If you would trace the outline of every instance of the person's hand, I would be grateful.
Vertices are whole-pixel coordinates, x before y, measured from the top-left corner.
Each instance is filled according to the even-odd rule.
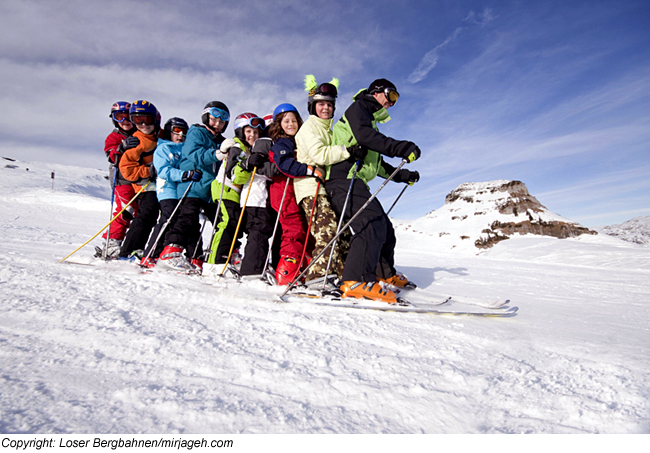
[[[117,147],[113,153],[117,155],[121,155],[127,150],[135,147],[139,145],[141,141],[137,137],[129,136],[122,141]]]
[[[247,162],[247,168],[251,169],[254,167],[258,167],[258,168],[265,163],[268,159],[269,158],[265,155],[260,153],[253,153],[248,157]]]
[[[218,160],[222,161],[226,158],[231,147],[236,145],[237,142],[233,139],[232,138],[228,138],[223,141],[218,149],[216,150],[215,155]]]
[[[324,181],[325,175],[326,173],[324,168],[318,167],[308,166],[307,175],[308,176],[312,176],[321,181]]]
[[[398,152],[397,150],[396,156],[404,159],[411,163],[418,159],[421,154],[419,147],[412,142],[403,142],[403,145],[399,147]]]
[[[359,161],[363,162],[366,156],[368,151],[367,148],[357,144],[347,148],[347,150],[350,155],[355,161]]]
[[[393,181],[400,183],[406,183],[412,185],[419,180],[420,176],[417,171],[410,171],[406,169],[402,169],[394,176]]]
[[[195,181],[194,182],[201,180],[202,174],[201,170],[190,170],[184,172],[181,177],[181,182]]]

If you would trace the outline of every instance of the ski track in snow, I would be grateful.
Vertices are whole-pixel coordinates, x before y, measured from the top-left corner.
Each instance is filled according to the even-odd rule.
[[[647,248],[612,239],[560,240],[545,238],[514,238],[499,245],[485,255],[439,253],[418,235],[398,232],[397,265],[423,288],[412,293],[413,299],[442,294],[489,302],[508,298],[521,309],[516,317],[503,319],[438,316],[321,307],[310,303],[276,303],[280,290],[255,281],[246,283],[161,273],[140,274],[135,265],[113,262],[90,266],[57,263],[108,221],[108,188],[99,171],[58,166],[54,193],[50,188],[50,165],[29,163],[30,173],[0,167],[0,229],[5,250],[0,257],[0,431],[4,433],[565,433],[649,433],[650,260]],[[70,259],[86,258],[101,241],[99,237]]]

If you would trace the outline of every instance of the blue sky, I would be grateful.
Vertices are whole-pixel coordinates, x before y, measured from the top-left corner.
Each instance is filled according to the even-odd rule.
[[[524,181],[530,192],[552,211],[587,226],[612,224],[650,213],[650,4],[646,1],[529,2],[525,1],[238,1],[51,1],[4,0],[0,28],[4,31],[0,48],[0,99],[3,105],[0,127],[0,156],[104,168],[103,141],[112,128],[107,114],[114,100],[148,99],[156,105],[165,119],[175,115],[197,123],[204,103],[216,99],[226,103],[234,115],[249,110],[263,116],[283,101],[294,103],[306,118],[305,74],[314,73],[319,82],[339,77],[341,84],[336,118],[350,105],[352,95],[379,76],[395,82],[402,98],[389,112],[394,119],[380,128],[388,135],[418,143],[424,156],[410,167],[421,171],[422,181],[407,190],[391,215],[409,220],[444,205],[444,196],[463,182],[511,179]],[[380,197],[387,210],[402,187],[390,183]]]

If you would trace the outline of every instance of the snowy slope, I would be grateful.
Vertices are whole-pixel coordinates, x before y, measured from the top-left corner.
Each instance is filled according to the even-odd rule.
[[[309,302],[284,304],[274,302],[279,289],[256,282],[246,284],[158,273],[143,276],[131,265],[113,262],[94,267],[57,263],[60,259],[95,233],[107,221],[110,201],[103,171],[20,162],[17,169],[0,168],[0,227],[3,249],[0,259],[0,431],[6,433],[201,433],[520,433],[649,433],[650,258],[645,247],[602,235],[561,240],[543,237],[516,237],[498,244],[481,256],[442,249],[434,237],[398,228],[397,265],[422,287],[408,296],[421,301],[435,294],[461,296],[472,302],[509,298],[521,308],[517,317],[504,319],[468,318],[362,311],[315,306]],[[77,255],[88,256],[97,239]],[[50,174],[54,168],[57,178],[52,192]]]
[[[650,216],[644,216],[632,219],[621,224],[607,226],[598,228],[598,232],[612,236],[617,237],[628,242],[645,245],[650,245]]]

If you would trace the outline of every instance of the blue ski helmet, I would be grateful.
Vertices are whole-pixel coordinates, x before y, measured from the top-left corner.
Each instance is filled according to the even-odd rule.
[[[155,129],[158,130],[160,129],[161,116],[158,110],[153,104],[148,101],[144,100],[136,100],[131,106],[129,110],[130,115],[131,119],[134,115],[149,115],[155,118],[154,119]]]
[[[273,113],[273,121],[275,121],[278,114],[286,112],[294,112],[298,113],[298,112],[297,108],[293,105],[288,103],[285,103],[278,105],[275,109]]]
[[[131,106],[131,103],[124,101],[118,101],[113,104],[110,111],[109,116],[112,120],[115,127],[118,128],[118,123],[122,121],[115,120],[114,113],[118,113],[120,112],[128,114]]]

